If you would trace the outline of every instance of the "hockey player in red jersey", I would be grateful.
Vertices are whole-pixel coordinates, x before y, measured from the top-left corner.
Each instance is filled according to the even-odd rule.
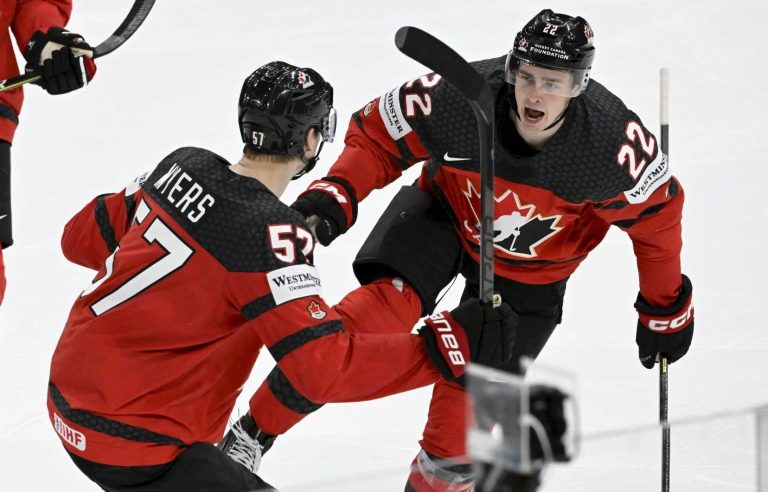
[[[506,303],[494,309],[473,301],[429,319],[418,336],[407,334],[422,312],[419,297],[409,285],[384,279],[349,293],[340,311],[327,305],[320,296],[320,279],[312,261],[314,241],[303,216],[277,199],[291,180],[313,168],[323,142],[332,140],[335,124],[331,86],[316,72],[275,61],[256,70],[244,83],[240,99],[239,123],[245,146],[243,159],[233,165],[210,151],[197,148],[179,148],[121,192],[98,196],[67,223],[62,239],[63,254],[71,261],[99,272],[75,302],[52,359],[47,404],[52,423],[74,463],[104,490],[219,491],[249,491],[268,487],[261,479],[229,458],[245,461],[236,449],[216,449],[237,397],[264,345],[278,363],[269,378],[281,398],[309,408],[328,402],[372,399],[461,376],[469,360],[500,367],[510,357],[516,316]],[[392,335],[353,335],[357,323],[375,325],[367,330]]]
[[[652,369],[660,352],[674,362],[687,353],[694,330],[690,280],[680,272],[681,218],[684,195],[653,135],[621,100],[589,76],[595,53],[592,29],[584,19],[544,10],[523,27],[507,55],[471,64],[491,85],[496,96],[495,257],[496,287],[520,317],[513,359],[504,369],[521,374],[520,356],[536,357],[560,321],[567,279],[614,225],[627,233],[632,241],[639,275],[636,338],[641,364]],[[406,278],[419,294],[427,314],[434,307],[437,294],[459,272],[467,279],[463,300],[478,296],[479,225],[480,215],[479,142],[475,118],[464,98],[437,74],[429,74],[410,81],[371,101],[352,116],[343,151],[326,178],[313,182],[292,206],[307,216],[320,243],[327,245],[355,223],[357,202],[398,178],[404,169],[425,161],[417,186],[401,189],[380,219],[355,260],[355,272],[363,285],[393,274]],[[470,491],[474,479],[465,454],[464,391],[454,383],[442,382],[435,385],[427,423],[406,491]],[[251,403],[256,423],[264,434],[281,434],[303,416],[295,410],[279,413],[267,386],[259,390]],[[535,489],[536,476],[520,479]],[[425,264],[432,274],[423,275]]]
[[[95,65],[90,57],[92,53],[91,47],[78,35],[65,30],[60,26],[65,26],[71,13],[71,0],[0,0],[0,82],[19,75],[11,40],[12,33],[27,62],[25,69],[42,72],[42,77],[38,84],[51,94],[60,94],[72,91],[85,85],[95,72]],[[10,174],[11,146],[21,110],[23,95],[21,88],[0,92],[0,305],[4,297],[6,282],[2,249],[13,245],[11,205]],[[86,56],[81,58],[74,58],[73,49]]]

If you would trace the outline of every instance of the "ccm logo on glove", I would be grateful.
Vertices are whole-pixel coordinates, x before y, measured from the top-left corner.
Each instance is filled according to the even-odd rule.
[[[308,190],[320,190],[330,194],[335,198],[338,203],[343,204],[348,203],[348,200],[341,194],[339,190],[335,185],[327,183],[321,181],[317,181],[309,187]]]
[[[690,321],[694,319],[694,307],[689,297],[688,304],[682,314],[675,317],[665,317],[651,316],[645,313],[639,312],[640,322],[650,330],[656,332],[662,332],[673,333],[684,329]]]

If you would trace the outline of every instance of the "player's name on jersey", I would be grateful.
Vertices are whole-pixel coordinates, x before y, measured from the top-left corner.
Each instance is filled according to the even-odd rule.
[[[168,171],[154,183],[154,187],[166,200],[172,204],[192,222],[196,223],[204,216],[208,209],[214,205],[215,201],[214,197],[207,193],[204,188],[189,175],[181,169],[178,164],[174,163]]]

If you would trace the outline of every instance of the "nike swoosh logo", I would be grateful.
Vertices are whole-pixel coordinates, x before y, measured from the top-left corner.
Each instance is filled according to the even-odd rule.
[[[0,216],[0,220],[4,219],[6,216],[7,218],[7,214],[5,215]]]
[[[463,161],[470,160],[470,158],[458,157],[452,157],[448,155],[450,154],[446,152],[443,157],[444,161],[448,162],[455,161]]]

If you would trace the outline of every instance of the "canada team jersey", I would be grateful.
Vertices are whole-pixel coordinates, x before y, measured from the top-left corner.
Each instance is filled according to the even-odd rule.
[[[233,173],[225,160],[203,149],[182,148],[169,155],[156,168],[119,193],[99,196],[68,222],[62,238],[62,249],[69,260],[99,272],[74,304],[52,360],[48,404],[51,420],[68,450],[94,462],[118,465],[147,465],[169,462],[190,442],[217,442],[262,346],[267,347],[278,364],[267,381],[276,397],[287,406],[299,409],[328,402],[375,398],[433,383],[440,377],[428,359],[420,338],[407,333],[421,312],[417,297],[397,295],[388,300],[409,326],[399,334],[353,337],[344,328],[342,317],[320,297],[321,281],[312,261],[313,239],[302,216],[284,204],[259,181]],[[382,322],[377,317],[349,322]],[[373,304],[379,297],[365,296]]]
[[[667,306],[676,300],[681,277],[680,271],[682,188],[670,171],[666,156],[660,150],[655,137],[643,125],[639,117],[597,81],[591,80],[585,92],[571,101],[562,126],[540,151],[518,156],[502,144],[515,129],[510,119],[510,88],[504,80],[504,57],[472,63],[474,67],[491,85],[497,96],[497,135],[495,149],[495,192],[494,241],[496,274],[523,283],[542,284],[567,279],[614,224],[628,233],[633,242],[643,296],[653,304]],[[348,181],[359,200],[398,178],[404,168],[426,160],[418,185],[432,192],[451,214],[465,250],[475,262],[479,261],[480,186],[478,129],[474,114],[461,93],[435,73],[411,81],[374,100],[353,115],[346,138],[346,147],[328,175]]]

